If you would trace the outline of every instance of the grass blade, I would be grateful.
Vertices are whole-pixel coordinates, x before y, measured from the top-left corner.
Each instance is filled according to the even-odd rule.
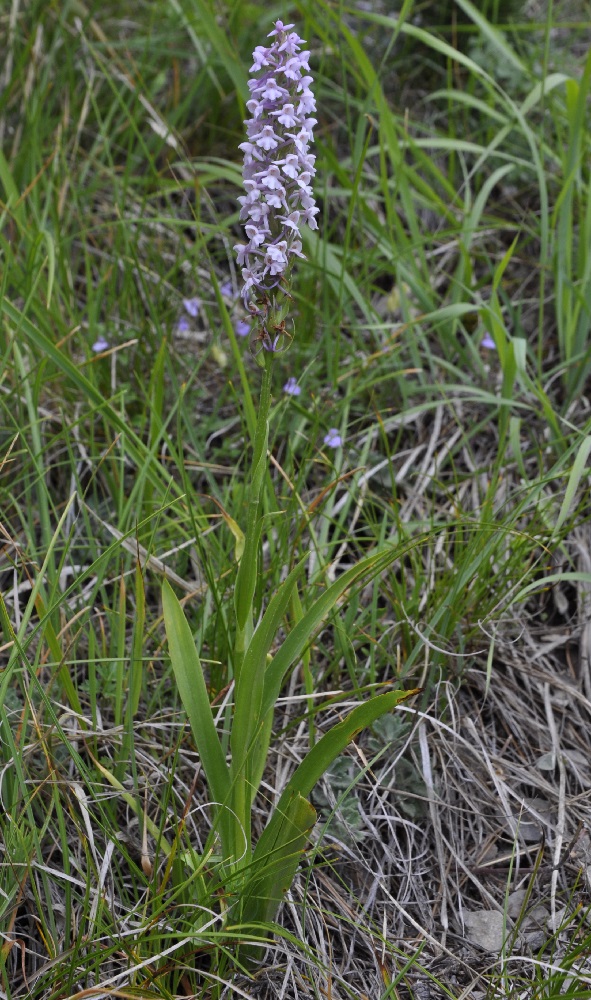
[[[575,498],[578,494],[580,483],[586,470],[588,473],[587,464],[591,448],[591,436],[587,435],[583,440],[580,446],[571,470],[562,504],[555,525],[555,531],[559,532],[570,513]]]

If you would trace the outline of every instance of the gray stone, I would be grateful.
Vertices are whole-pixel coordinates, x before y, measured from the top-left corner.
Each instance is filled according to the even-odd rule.
[[[501,951],[505,935],[508,929],[506,919],[502,912],[482,910],[464,913],[464,923],[466,935],[471,942],[478,945],[489,953],[497,954]]]

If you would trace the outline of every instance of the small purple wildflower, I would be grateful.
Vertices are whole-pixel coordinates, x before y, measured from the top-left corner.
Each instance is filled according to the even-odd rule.
[[[183,297],[183,306],[188,315],[195,319],[198,316],[202,303],[198,297],[194,297],[189,299]]]
[[[101,353],[107,350],[110,346],[107,340],[101,335],[97,339],[92,346],[92,351],[96,353]]]
[[[181,334],[187,333],[190,329],[190,325],[189,321],[185,315],[181,315],[177,323],[177,332]]]
[[[330,428],[328,432],[324,438],[324,444],[331,448],[335,449],[341,447],[343,442],[341,434],[337,428]]]
[[[220,287],[220,291],[222,295],[227,298],[234,298],[234,291],[233,286],[231,281],[225,281]]]
[[[315,172],[315,157],[308,152],[313,136],[315,101],[310,86],[313,77],[302,74],[309,70],[308,51],[300,51],[303,40],[279,19],[269,35],[273,40],[269,47],[257,46],[254,51],[249,86],[251,97],[246,106],[253,117],[246,121],[247,140],[239,145],[244,153],[243,181],[246,194],[239,198],[248,243],[234,246],[243,277],[242,297],[255,313],[260,312],[255,303],[265,306],[269,292],[286,283],[295,257],[303,257],[300,228],[304,222],[312,229],[317,229],[315,204],[311,185]]]
[[[297,380],[291,375],[283,386],[283,390],[286,394],[294,396],[299,396],[301,393],[301,387],[297,384]]]
[[[488,350],[496,350],[496,345],[494,341],[488,332],[484,336],[481,342],[481,347],[482,347]]]
[[[251,324],[244,320],[238,319],[234,324],[234,329],[237,336],[241,337],[245,337],[249,335],[251,331]]]

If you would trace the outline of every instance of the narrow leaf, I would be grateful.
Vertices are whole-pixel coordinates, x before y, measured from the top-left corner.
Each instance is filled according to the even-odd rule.
[[[512,603],[519,603],[532,593],[549,589],[556,584],[576,583],[578,582],[591,585],[591,573],[583,571],[569,571],[552,574],[534,581],[523,587],[514,597]]]
[[[569,515],[582,477],[586,471],[588,472],[587,464],[591,447],[591,436],[587,435],[583,440],[579,448],[570,473],[563,501],[555,525],[555,532],[560,529]]]
[[[518,72],[525,73],[525,66],[514,50],[507,41],[504,34],[487,20],[469,0],[456,0],[461,9],[467,14],[488,41],[497,51],[504,65],[511,64]]]
[[[65,655],[62,650],[40,593],[38,593],[35,600],[35,606],[41,622],[42,634],[47,643],[55,662],[59,667],[57,677],[70,706],[83,719],[84,714],[77,691],[71,678],[65,659]]]
[[[135,574],[136,614],[135,612],[132,645],[132,655],[129,699],[131,719],[135,717],[138,711],[143,683],[143,648],[145,636],[144,632],[145,626],[145,598],[144,581],[140,562],[137,559]]]
[[[258,862],[272,851],[280,835],[280,827],[293,795],[298,794],[307,797],[315,785],[336,758],[355,737],[362,730],[373,723],[376,719],[395,708],[397,704],[417,693],[419,689],[408,691],[398,690],[377,696],[353,710],[343,721],[335,726],[318,741],[297,768],[287,785],[271,818],[260,838],[253,854],[253,862]]]
[[[51,302],[52,293],[55,277],[56,254],[54,238],[48,230],[42,229],[41,234],[47,249],[48,277],[46,299],[46,305],[49,310]]]
[[[347,589],[362,578],[369,578],[384,568],[400,554],[398,548],[385,553],[377,553],[363,559],[355,566],[341,575],[327,590],[323,592],[289,634],[276,654],[266,671],[261,716],[266,716],[267,712],[273,708],[279,695],[287,671],[300,657],[315,631]]]
[[[163,611],[171,662],[182,703],[187,714],[212,796],[220,805],[227,800],[230,784],[228,770],[214,722],[207,690],[199,657],[192,634],[179,601],[166,580],[162,588]]]
[[[235,714],[232,727],[232,738],[231,742],[234,773],[243,766],[248,754],[250,742],[261,718],[261,708],[267,655],[283,619],[292,596],[293,588],[304,566],[303,560],[291,572],[275,593],[251,639],[242,664],[239,678],[236,684],[235,703]]]
[[[301,855],[304,851],[312,829],[316,821],[316,811],[309,801],[296,792],[292,794],[282,814],[278,815],[273,834],[273,840],[268,845],[268,851],[266,855],[259,854],[253,865],[245,890],[242,908],[242,921],[247,924],[268,922],[273,920],[285,893],[291,886]]]

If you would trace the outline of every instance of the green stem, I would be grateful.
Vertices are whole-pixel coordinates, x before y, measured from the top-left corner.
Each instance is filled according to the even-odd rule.
[[[253,603],[258,571],[258,550],[261,531],[260,504],[263,485],[267,471],[267,455],[273,354],[265,351],[263,374],[254,440],[253,454],[248,493],[247,523],[244,548],[236,580],[235,591],[236,627],[234,652],[235,701],[249,693],[240,691],[240,670],[253,633]],[[251,790],[248,786],[249,774],[247,762],[243,761],[235,773],[232,795],[232,808],[236,818],[234,825],[236,836],[234,847],[234,860],[241,858],[240,868],[249,864],[251,853]]]
[[[260,537],[260,525],[259,511],[262,488],[267,469],[267,453],[269,426],[268,421],[271,398],[271,382],[273,354],[265,351],[263,375],[254,441],[253,455],[248,493],[247,521],[244,550],[237,575],[235,590],[236,631],[234,654],[234,673],[237,683],[242,662],[253,632],[253,621],[252,608],[257,579],[258,545]]]

